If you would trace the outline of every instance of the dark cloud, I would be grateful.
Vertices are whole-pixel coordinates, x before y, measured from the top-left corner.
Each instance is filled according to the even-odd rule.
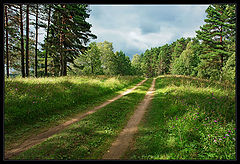
[[[191,37],[195,36],[195,31],[199,29],[199,25],[200,26],[204,24],[204,19],[206,15],[205,11],[208,5],[90,5],[90,9],[91,9],[89,21],[92,25],[91,31],[98,36],[97,42],[106,40],[112,42],[113,42],[114,49],[118,51],[121,50],[126,54],[130,56],[144,52],[145,49],[157,46],[161,46],[167,43],[169,44],[174,41],[182,37]]]

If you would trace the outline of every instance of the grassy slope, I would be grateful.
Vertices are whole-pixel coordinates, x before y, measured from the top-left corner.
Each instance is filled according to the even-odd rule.
[[[128,120],[133,113],[135,108],[143,99],[147,91],[151,85],[152,79],[148,79],[144,84],[138,87],[132,92],[128,94],[99,110],[95,113],[86,117],[80,121],[76,123],[71,125],[59,133],[52,136],[42,143],[33,147],[26,151],[21,153],[17,156],[16,156],[11,159],[70,159],[74,160],[81,159],[101,159],[101,158],[111,145],[111,144],[126,124]]]
[[[7,149],[17,144],[19,144],[32,134],[41,132],[52,126],[54,126],[63,122],[70,117],[77,113],[85,111],[92,107],[97,105],[128,88],[143,80],[143,78],[137,77],[108,77],[104,76],[92,77],[71,77],[48,78],[25,78],[5,79],[5,100],[4,118],[5,148]]]
[[[222,159],[235,159],[236,152],[235,151],[235,140],[236,136],[235,132],[236,128],[235,121],[235,90],[221,86],[206,82],[202,82],[188,78],[164,77],[164,76],[157,79],[156,84],[156,92],[151,106],[145,116],[145,119],[141,123],[138,134],[136,134],[135,147],[128,152],[125,158],[130,159],[185,159],[189,160],[196,159],[204,160],[207,159],[211,160]]]

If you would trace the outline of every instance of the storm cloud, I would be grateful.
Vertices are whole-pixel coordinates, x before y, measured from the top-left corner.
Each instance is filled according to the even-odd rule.
[[[198,28],[203,25],[206,15],[205,11],[208,5],[90,5],[90,18],[86,20],[93,25],[92,26],[91,30],[93,34],[97,35],[98,39],[90,41],[102,42],[106,40],[113,43],[114,51],[118,51],[122,50],[127,55],[131,58],[135,53],[141,54],[147,49],[152,47],[161,46],[168,43],[169,44],[174,41],[182,37],[195,37],[196,34],[195,31],[200,29]]]

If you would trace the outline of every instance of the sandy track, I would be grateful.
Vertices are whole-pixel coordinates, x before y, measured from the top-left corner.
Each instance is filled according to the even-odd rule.
[[[134,88],[129,89],[121,94],[111,99],[106,101],[102,104],[98,106],[97,106],[93,109],[82,114],[82,113],[80,114],[68,121],[55,127],[51,128],[47,131],[39,134],[27,140],[17,147],[8,151],[5,151],[5,159],[9,159],[9,158],[18,154],[28,149],[37,144],[39,144],[51,136],[59,132],[68,126],[72,124],[93,113],[111,103],[125,95],[129,94],[131,92],[139,86],[143,84],[147,79],[145,79],[133,87]]]
[[[144,98],[144,99],[137,107],[137,108],[125,127],[121,132],[118,137],[112,144],[112,145],[108,151],[103,155],[103,159],[120,159],[120,158],[126,151],[133,138],[133,135],[137,132],[138,126],[148,106],[152,99],[154,94],[155,80],[154,78],[151,86]]]

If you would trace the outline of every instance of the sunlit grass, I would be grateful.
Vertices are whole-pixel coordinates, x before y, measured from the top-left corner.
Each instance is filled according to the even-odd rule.
[[[125,125],[134,111],[136,107],[143,99],[147,91],[151,85],[152,79],[148,79],[148,80],[138,87],[133,91],[101,109],[96,112],[73,124],[59,133],[52,136],[42,143],[33,147],[26,151],[10,159],[42,159],[65,160],[70,160],[93,159],[101,159],[104,153],[108,150],[112,143]]]
[[[180,77],[162,77],[156,80],[156,92],[151,106],[148,111],[144,120],[139,128],[139,132],[136,136],[135,148],[128,152],[125,158],[132,159],[162,159],[166,160],[173,159],[182,160],[180,159],[191,160],[219,160],[223,159],[227,160],[231,159],[232,160],[236,159],[236,152],[235,148],[236,144],[236,127],[235,104],[235,90],[216,84]]]
[[[63,122],[66,118],[70,117],[74,114],[85,111],[91,107],[98,104],[115,95],[120,91],[132,86],[144,79],[143,78],[134,76],[119,76],[115,77],[107,76],[94,76],[90,77],[86,76],[69,76],[65,77],[33,78],[13,78],[5,79],[4,111],[4,126],[5,148],[10,148],[15,143],[20,144],[26,137],[45,129]]]

